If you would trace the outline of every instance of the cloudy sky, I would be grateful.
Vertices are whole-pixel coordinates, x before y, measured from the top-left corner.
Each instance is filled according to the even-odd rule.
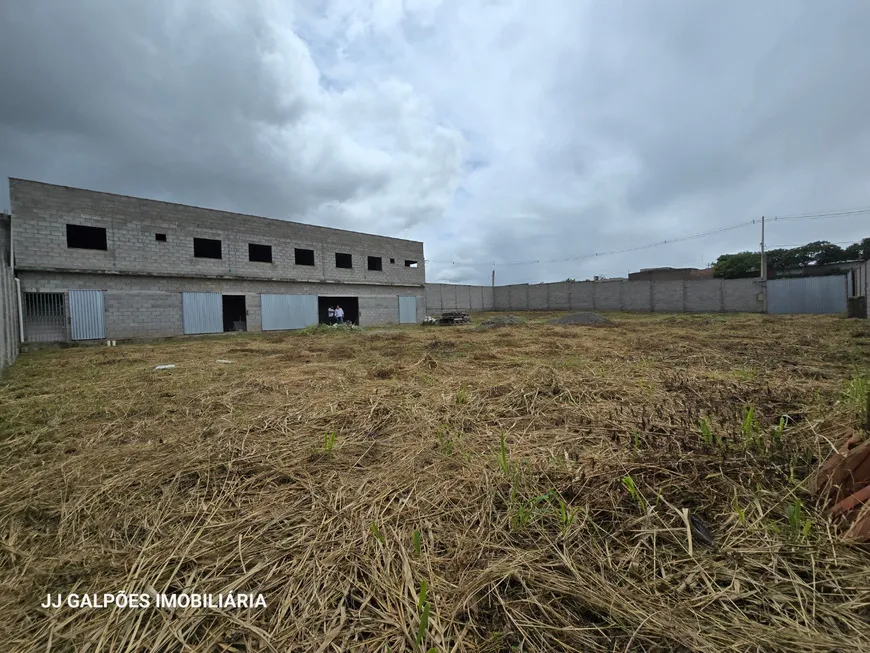
[[[701,266],[722,253],[757,248],[760,236],[757,225],[629,253],[553,261],[655,243],[768,216],[870,208],[870,3],[865,0],[760,0],[718,2],[690,0],[208,0],[11,0],[0,4],[0,177],[18,177],[424,240],[430,281],[488,283],[494,263],[499,283],[616,276],[651,265]],[[767,229],[768,245],[794,245],[821,239],[848,243],[870,235],[870,213],[849,216],[775,222]],[[2,184],[0,208],[8,208],[8,189]]]

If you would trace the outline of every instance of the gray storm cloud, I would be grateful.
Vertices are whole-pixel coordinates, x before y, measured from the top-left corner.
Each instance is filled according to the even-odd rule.
[[[870,4],[857,0],[828,3],[788,1],[709,3],[666,1],[653,3],[549,2],[299,2],[91,1],[34,0],[0,6],[4,35],[0,45],[0,174],[414,238],[425,240],[430,280],[487,283],[494,262],[500,283],[612,275],[654,265],[698,265],[725,252],[755,247],[759,238],[754,228],[622,255],[524,266],[497,266],[511,261],[545,261],[639,245],[715,228],[759,216],[870,206],[870,48],[866,48]],[[853,241],[869,235],[862,216],[771,226],[770,244],[796,244],[812,240]]]

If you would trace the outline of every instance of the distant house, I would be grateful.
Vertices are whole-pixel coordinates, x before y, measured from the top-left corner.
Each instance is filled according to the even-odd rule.
[[[697,268],[684,268],[661,267],[657,268],[646,268],[628,275],[628,280],[647,280],[654,281],[711,279],[714,277],[712,268],[701,269]]]

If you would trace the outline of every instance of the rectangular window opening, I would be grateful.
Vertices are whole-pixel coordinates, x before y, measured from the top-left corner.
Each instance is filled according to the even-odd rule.
[[[405,260],[404,264],[406,268],[407,267],[412,268],[417,268],[418,266],[418,262],[414,260]]]
[[[256,244],[251,243],[249,246],[249,261],[256,262],[271,263],[273,262],[272,255],[272,246]]]
[[[336,252],[335,255],[335,267],[338,268],[348,269],[352,269],[352,255],[347,253],[340,253]]]
[[[382,258],[380,257],[368,256],[368,270],[377,271],[382,271],[383,269]]]
[[[156,241],[161,242],[166,242],[167,240],[167,235],[162,233],[156,233],[155,236]]]
[[[295,248],[294,253],[295,264],[305,266],[315,266],[315,261],[314,250],[308,249]]]
[[[105,228],[68,224],[66,225],[67,243],[68,248],[72,248],[98,250],[107,250],[107,232]]]
[[[394,258],[390,258],[390,262],[391,264],[395,264],[395,260]]]
[[[222,259],[221,241],[216,239],[194,238],[194,257],[201,258]]]

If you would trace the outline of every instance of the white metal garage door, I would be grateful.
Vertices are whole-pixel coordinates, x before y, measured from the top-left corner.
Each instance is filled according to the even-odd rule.
[[[263,331],[278,330],[301,329],[318,323],[318,300],[316,295],[265,294],[261,294],[261,307],[262,327]]]
[[[401,296],[398,298],[399,302],[399,323],[416,323],[417,317],[416,297],[412,296]]]
[[[73,340],[90,340],[103,339],[105,335],[105,327],[103,293],[101,290],[69,290],[70,306],[71,336]]]
[[[222,302],[221,293],[197,292],[182,292],[183,306],[183,328],[184,334],[195,334],[218,333],[223,332]]]

